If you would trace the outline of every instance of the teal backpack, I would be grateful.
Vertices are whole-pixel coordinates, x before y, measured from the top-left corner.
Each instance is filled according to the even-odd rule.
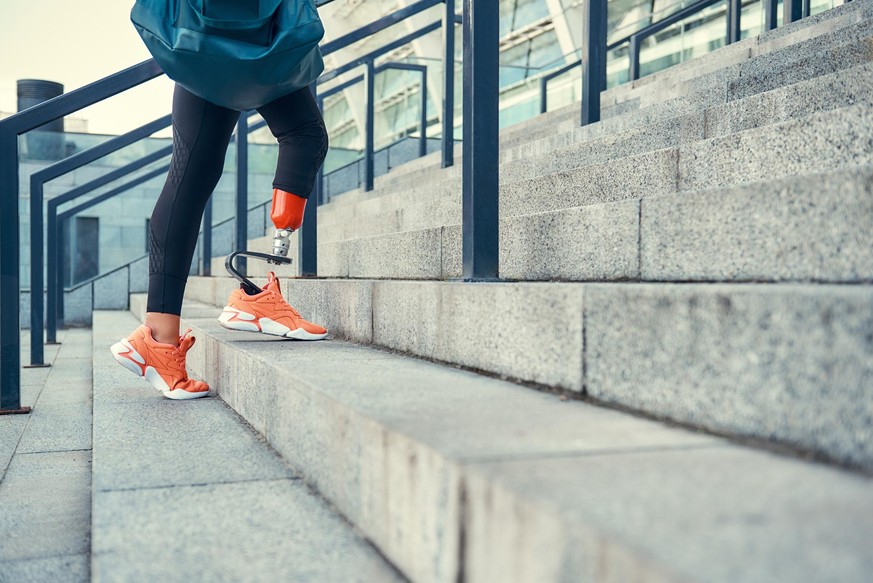
[[[137,0],[131,11],[131,20],[155,60],[169,77],[194,94],[215,104],[241,111],[257,108],[314,82],[323,71],[324,65],[318,44],[325,34],[314,0]]]

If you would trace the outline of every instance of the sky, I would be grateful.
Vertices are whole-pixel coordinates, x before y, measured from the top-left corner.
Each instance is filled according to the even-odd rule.
[[[43,79],[62,83],[66,93],[151,57],[128,18],[134,0],[0,0],[0,112],[11,113],[17,111],[16,79]],[[120,134],[170,112],[173,83],[163,76],[126,93],[74,115],[87,120],[90,133]]]

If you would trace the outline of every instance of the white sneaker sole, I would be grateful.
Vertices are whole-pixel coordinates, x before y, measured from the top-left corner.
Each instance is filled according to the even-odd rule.
[[[174,400],[188,400],[207,396],[210,391],[192,392],[181,389],[171,389],[153,366],[145,366],[145,360],[133,347],[126,338],[112,345],[110,349],[117,362],[136,376],[146,381],[168,398]]]
[[[264,333],[270,335],[299,340],[313,341],[324,339],[328,333],[318,334],[310,333],[301,328],[293,330],[284,325],[265,317],[259,319],[253,315],[231,307],[227,305],[219,318],[219,322],[222,327],[232,330]]]

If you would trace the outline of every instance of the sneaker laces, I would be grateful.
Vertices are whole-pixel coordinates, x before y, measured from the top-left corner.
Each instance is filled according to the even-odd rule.
[[[262,289],[271,293],[274,302],[278,303],[283,307],[289,309],[296,318],[302,319],[301,314],[286,301],[279,290],[281,289],[277,278],[274,272],[269,272],[267,284]],[[276,282],[276,290],[270,285]]]
[[[179,346],[174,349],[172,353],[174,360],[183,371],[185,368],[185,362],[187,353],[194,344],[195,344],[196,338],[190,335],[193,330],[189,328],[179,339]]]

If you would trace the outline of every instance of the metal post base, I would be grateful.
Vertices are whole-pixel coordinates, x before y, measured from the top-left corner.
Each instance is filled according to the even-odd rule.
[[[0,416],[7,415],[13,415],[28,414],[32,411],[31,407],[22,407],[18,409],[6,410],[0,410]]]
[[[25,365],[21,368],[27,369],[46,368],[50,368],[52,364],[45,363],[41,363],[43,364],[33,364]]]
[[[236,257],[244,257],[264,260],[270,263],[278,265],[288,265],[292,264],[292,259],[275,255],[263,253],[246,251],[237,251],[228,256],[225,262],[225,267],[229,274],[241,282],[245,291],[251,295],[253,295],[261,292],[261,288],[252,282],[235,268],[233,262]]]

